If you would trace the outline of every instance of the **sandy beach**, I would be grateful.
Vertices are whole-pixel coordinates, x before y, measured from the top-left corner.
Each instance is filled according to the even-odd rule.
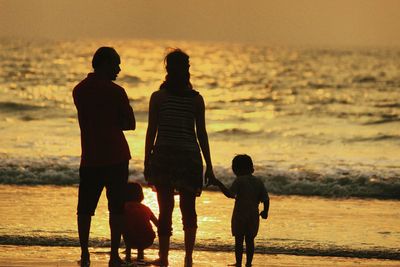
[[[334,200],[319,198],[308,198],[293,196],[278,196],[272,195],[270,219],[261,223],[259,234],[256,239],[256,252],[252,266],[346,266],[374,267],[379,266],[400,266],[398,247],[398,201],[387,201],[352,199]],[[76,187],[30,186],[4,186],[0,187],[0,203],[2,218],[0,225],[0,266],[76,266],[80,253],[76,227]],[[234,263],[233,239],[230,233],[229,219],[233,202],[217,192],[205,192],[198,200],[199,228],[194,258],[195,266],[225,266]],[[105,196],[103,194],[92,222],[91,243],[92,266],[107,266],[109,245],[108,215]],[[179,209],[174,210],[174,234],[172,238],[170,258],[171,266],[183,266],[184,251]],[[158,214],[155,195],[149,188],[145,188],[146,202]],[[157,259],[157,239],[152,248],[145,251],[147,260]],[[123,256],[123,246],[119,252]]]
[[[16,246],[1,246],[0,263],[0,267],[44,266],[53,266],[78,266],[77,261],[79,253],[79,248],[75,247],[44,247],[36,246],[32,247]],[[396,267],[400,266],[400,261],[369,259],[348,258],[328,257],[319,257],[297,256],[280,254],[270,255],[255,254],[253,265],[255,267],[261,266],[278,267],[301,267],[305,266],[320,267],[340,266],[347,267],[380,267],[378,266]],[[194,265],[199,267],[226,266],[234,262],[234,257],[233,253],[222,252],[196,251],[194,255]],[[107,249],[92,249],[92,267],[104,267],[108,266],[108,254]],[[180,250],[171,250],[170,257],[170,266],[183,266],[184,251]],[[151,260],[157,257],[157,249],[149,249],[145,251],[146,255],[146,259]]]

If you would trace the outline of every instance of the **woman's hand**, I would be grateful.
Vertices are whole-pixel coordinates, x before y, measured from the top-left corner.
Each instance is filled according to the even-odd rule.
[[[204,179],[204,183],[205,181],[206,187],[207,187],[211,185],[215,185],[216,184],[216,180],[217,180],[213,172],[213,169],[211,168],[207,168],[205,174]]]
[[[150,162],[149,157],[145,157],[144,166],[144,170],[143,172],[145,180],[147,180],[148,176],[149,178],[150,172]]]

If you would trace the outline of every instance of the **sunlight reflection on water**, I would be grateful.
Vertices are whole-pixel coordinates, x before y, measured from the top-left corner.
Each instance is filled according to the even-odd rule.
[[[260,227],[259,234],[256,239],[257,246],[261,248],[275,247],[294,248],[317,248],[344,247],[363,250],[379,248],[396,250],[400,239],[400,230],[398,222],[400,206],[399,201],[390,201],[351,199],[335,200],[319,198],[291,197],[276,196],[272,195],[269,219],[260,221]],[[77,238],[76,219],[77,187],[64,187],[38,186],[34,187],[18,186],[0,186],[0,208],[2,214],[8,214],[1,220],[0,235],[5,236],[29,236],[40,238],[49,237]],[[203,247],[231,247],[233,243],[233,238],[230,231],[230,220],[234,202],[217,192],[203,192],[202,196],[197,199],[198,227],[197,243]],[[106,198],[103,193],[92,221],[91,238],[109,239],[108,215]],[[173,220],[174,233],[172,240],[174,246],[181,247],[183,240],[181,217],[179,209],[179,197],[176,198]],[[156,195],[150,188],[144,188],[145,198],[144,202],[158,215]]]

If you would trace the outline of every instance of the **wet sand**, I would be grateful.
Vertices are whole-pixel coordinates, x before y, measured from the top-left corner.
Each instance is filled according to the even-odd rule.
[[[75,247],[61,247],[25,246],[0,246],[0,267],[22,267],[39,266],[48,267],[63,266],[78,266],[77,261],[79,257],[79,248]],[[377,267],[381,266],[392,267],[400,267],[400,261],[388,260],[368,259],[350,258],[297,256],[280,254],[274,255],[262,254],[255,254],[253,262],[254,267],[262,266],[277,267],[304,267],[308,266],[319,267],[342,266],[347,267]],[[194,266],[203,267],[225,266],[234,263],[234,254],[226,252],[195,251],[194,256]],[[91,249],[92,267],[108,267],[108,252],[106,248]],[[183,266],[184,251],[180,250],[171,250],[170,255],[170,266]],[[152,260],[157,258],[157,249],[149,249],[145,251],[145,256],[147,260]],[[123,255],[121,250],[121,257]]]
[[[256,239],[256,251],[253,266],[347,266],[351,267],[400,266],[398,250],[398,212],[399,202],[391,201],[352,199],[329,199],[292,196],[281,196],[271,195],[272,205],[269,219],[260,225],[260,232]],[[3,216],[0,227],[0,266],[76,266],[80,254],[76,226],[76,187],[24,186],[4,186],[0,187],[0,204]],[[231,236],[229,223],[233,202],[219,193],[206,191],[198,201],[199,227],[196,250],[194,256],[194,266],[225,266],[234,263],[233,240]],[[108,266],[109,235],[107,203],[104,193],[92,222],[91,237],[91,252],[92,266]],[[183,234],[179,209],[175,208],[173,217],[175,229],[171,245],[170,266],[183,266]],[[145,187],[146,203],[158,215],[155,193]],[[157,259],[157,239],[152,249],[146,250],[146,255],[149,260]],[[374,255],[380,258],[374,260]],[[306,253],[310,251],[315,254]]]

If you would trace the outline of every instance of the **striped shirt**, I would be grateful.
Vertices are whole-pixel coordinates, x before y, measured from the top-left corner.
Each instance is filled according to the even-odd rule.
[[[159,111],[159,121],[157,137],[155,146],[166,146],[173,147],[179,150],[192,151],[199,151],[199,148],[195,132],[195,121],[194,98],[193,96],[180,96],[168,95],[166,100],[161,105]]]

